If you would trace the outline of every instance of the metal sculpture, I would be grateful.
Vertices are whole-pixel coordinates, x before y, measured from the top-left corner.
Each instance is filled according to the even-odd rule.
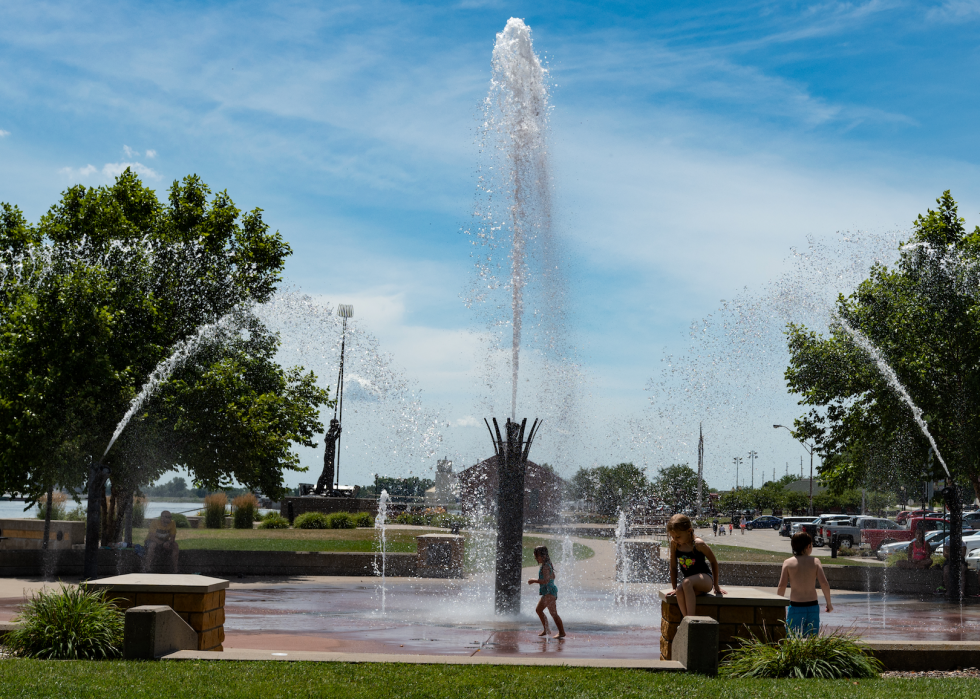
[[[493,429],[485,418],[493,442],[497,459],[498,490],[497,495],[497,533],[495,583],[495,609],[497,614],[515,615],[520,613],[525,478],[530,448],[541,421],[536,419],[524,440],[527,418],[519,424],[507,418],[504,432],[506,436],[502,436],[496,418],[493,418]]]

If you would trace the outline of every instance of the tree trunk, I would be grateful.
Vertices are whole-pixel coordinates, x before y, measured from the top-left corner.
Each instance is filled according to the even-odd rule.
[[[84,577],[89,580],[98,578],[98,560],[99,540],[101,532],[100,521],[101,510],[105,499],[104,487],[109,474],[109,469],[97,462],[93,461],[89,468],[89,476],[87,506],[84,566]]]
[[[47,494],[45,520],[42,542],[42,550],[46,550],[49,545],[51,520],[53,497],[53,485],[49,487]]]

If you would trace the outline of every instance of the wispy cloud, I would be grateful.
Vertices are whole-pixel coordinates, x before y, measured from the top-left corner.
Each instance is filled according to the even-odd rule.
[[[0,129],[0,138],[2,138],[10,135],[10,133],[11,132]]]
[[[927,18],[934,21],[941,21],[945,22],[969,19],[975,17],[980,16],[980,0],[947,0],[938,7],[934,7],[926,13]]]
[[[106,163],[100,169],[90,164],[80,168],[65,167],[58,169],[60,173],[72,180],[90,180],[94,178],[104,181],[108,181],[117,177],[128,168],[132,170],[142,177],[158,180],[162,177],[154,170],[138,162],[121,162],[119,163]]]

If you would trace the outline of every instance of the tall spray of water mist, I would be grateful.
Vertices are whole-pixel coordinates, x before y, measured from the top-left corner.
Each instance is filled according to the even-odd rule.
[[[873,359],[879,371],[893,389],[908,406],[912,412],[913,418],[928,441],[947,475],[951,479],[950,473],[943,459],[923,417],[923,412],[914,402],[892,368],[887,362],[878,348],[862,333],[848,324],[846,320],[838,317],[836,320],[858,346]]]
[[[551,264],[551,181],[548,164],[547,135],[549,100],[547,74],[533,48],[530,29],[521,19],[511,18],[502,32],[497,35],[492,57],[492,78],[490,90],[484,104],[484,138],[493,156],[504,156],[496,171],[491,167],[480,183],[487,197],[486,208],[476,213],[484,220],[477,236],[492,249],[504,245],[509,230],[509,285],[511,313],[511,418],[516,419],[521,345],[531,258],[537,256],[543,270],[553,271],[558,265]],[[500,265],[490,252],[480,274],[485,287],[493,288],[497,283],[492,268]],[[498,191],[506,198],[506,206],[497,212],[494,194]]]
[[[171,355],[157,365],[141,389],[138,395],[132,400],[128,409],[118,424],[102,457],[106,456],[133,416],[138,412],[175,370],[181,367],[203,346],[237,330],[236,318],[238,310],[237,308],[215,322],[201,326],[191,335],[176,345]]]

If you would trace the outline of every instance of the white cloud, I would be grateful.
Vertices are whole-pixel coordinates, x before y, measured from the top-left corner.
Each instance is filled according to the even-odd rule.
[[[136,151],[127,145],[123,145],[123,149],[124,153],[127,158],[132,158],[139,155],[138,151]]]
[[[0,138],[6,137],[7,136],[11,134],[9,133],[11,132],[0,129]]]
[[[941,6],[930,9],[926,15],[928,19],[936,21],[952,21],[966,19],[980,15],[980,0],[946,0]]]
[[[156,157],[157,153],[154,149],[150,149],[146,151],[145,155],[147,158],[151,158],[151,159]]]
[[[124,162],[122,163],[107,163],[100,169],[90,164],[80,168],[64,167],[57,171],[72,180],[93,179],[104,181],[109,181],[119,176],[126,168],[130,168],[142,177],[159,180],[161,176],[152,169],[138,162]]]
[[[475,417],[468,415],[467,416],[457,419],[454,424],[461,427],[474,427],[479,425],[480,423]]]

